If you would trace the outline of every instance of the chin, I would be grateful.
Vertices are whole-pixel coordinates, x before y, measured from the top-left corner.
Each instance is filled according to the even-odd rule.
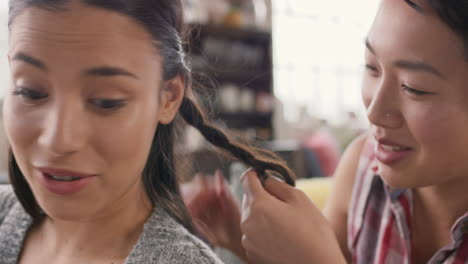
[[[411,176],[417,175],[409,170],[402,171],[393,169],[387,166],[379,166],[379,174],[382,179],[390,188],[395,189],[402,189],[421,187],[420,184],[414,183],[415,177]]]
[[[46,215],[50,218],[65,221],[77,221],[77,220],[89,218],[91,213],[89,209],[84,206],[83,202],[78,201],[74,200],[69,200],[61,199],[58,197],[42,197],[37,199],[40,206]]]

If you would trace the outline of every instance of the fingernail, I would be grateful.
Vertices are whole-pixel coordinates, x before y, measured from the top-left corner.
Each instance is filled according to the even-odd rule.
[[[278,181],[279,181],[283,183],[285,183],[285,179],[284,181],[282,178],[275,176],[269,175],[269,177],[267,177]]]
[[[245,180],[243,179],[245,179],[247,174],[254,170],[253,168],[250,168],[248,169],[241,175],[240,180],[241,182]]]
[[[245,172],[241,175],[240,180],[242,182],[243,182],[245,178],[246,172]]]

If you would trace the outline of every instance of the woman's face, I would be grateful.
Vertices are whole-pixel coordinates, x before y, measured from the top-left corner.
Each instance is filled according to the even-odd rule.
[[[9,58],[12,82],[5,100],[4,109],[6,132],[18,164],[40,205],[49,216],[68,219],[98,217],[110,210],[134,205],[148,200],[143,188],[141,176],[158,123],[167,124],[173,120],[183,95],[183,84],[179,77],[166,83],[161,80],[161,60],[149,33],[141,26],[125,16],[117,13],[76,4],[68,7],[67,11],[53,12],[30,7],[17,16],[11,28]]]
[[[461,38],[439,19],[423,0],[413,2],[423,9],[422,13],[403,0],[383,0],[374,24],[367,38],[366,69],[363,85],[363,97],[371,124],[372,134],[378,142],[377,153],[380,174],[387,183],[394,187],[416,187],[451,184],[467,180],[468,166],[468,67]]]

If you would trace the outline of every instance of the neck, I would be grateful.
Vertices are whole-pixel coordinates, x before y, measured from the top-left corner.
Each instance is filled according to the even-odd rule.
[[[468,178],[466,177],[461,180],[433,186],[419,188],[415,190],[415,212],[432,218],[434,223],[437,223],[439,229],[450,230],[456,220],[468,212],[468,197],[466,194],[466,190],[468,190]]]
[[[47,245],[47,250],[54,259],[68,259],[105,258],[109,257],[117,259],[125,259],[128,255],[142,232],[144,224],[152,212],[152,207],[148,197],[140,192],[133,192],[128,194],[108,208],[97,215],[85,220],[71,221],[66,221],[49,217],[45,218],[42,222],[37,224],[37,236],[38,240]]]

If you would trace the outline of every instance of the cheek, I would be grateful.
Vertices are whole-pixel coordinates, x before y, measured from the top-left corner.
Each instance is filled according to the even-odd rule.
[[[409,129],[412,135],[426,155],[429,154],[443,155],[447,156],[447,153],[453,153],[459,151],[461,147],[466,150],[467,142],[466,132],[468,128],[468,111],[463,108],[467,107],[460,107],[456,105],[447,103],[433,103],[424,105],[415,105],[413,108],[406,111],[406,121]]]
[[[25,154],[30,153],[28,150],[33,146],[34,142],[37,137],[41,121],[41,113],[32,111],[27,111],[25,106],[18,102],[18,98],[14,98],[11,96],[7,96],[4,102],[3,113],[4,120],[5,132],[11,147],[17,159],[25,157]]]
[[[156,111],[152,106],[145,109],[141,109],[140,105],[138,109],[134,109],[125,115],[104,121],[99,123],[99,129],[97,130],[94,145],[98,146],[96,149],[99,155],[106,165],[112,177],[119,175],[126,177],[129,175],[139,176],[146,162],[157,125],[156,120]]]

